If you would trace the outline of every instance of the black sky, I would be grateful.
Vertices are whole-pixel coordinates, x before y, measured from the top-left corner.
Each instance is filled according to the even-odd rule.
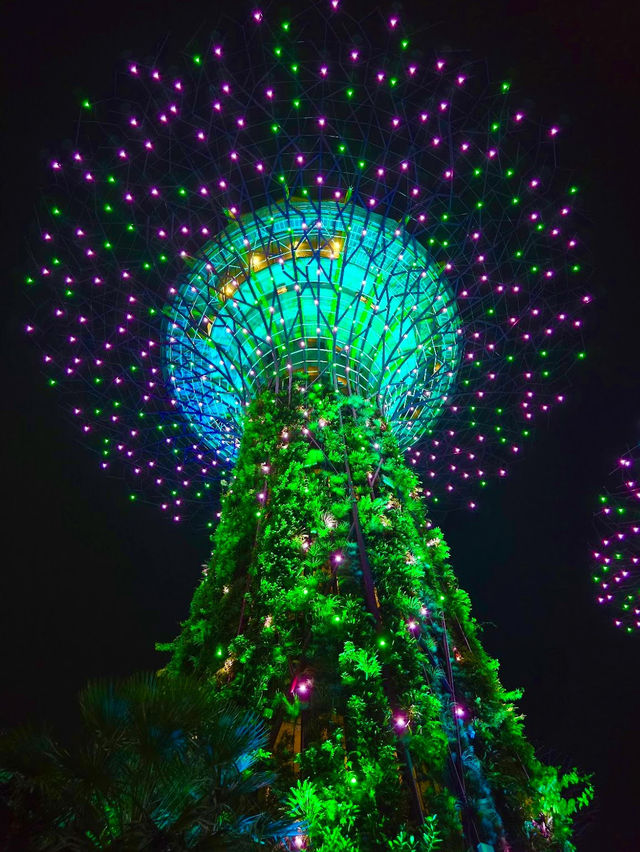
[[[619,635],[593,603],[588,561],[594,499],[621,449],[638,441],[640,366],[639,112],[638,13],[635,6],[594,0],[409,2],[399,7],[408,23],[429,24],[423,39],[425,50],[451,45],[488,59],[494,79],[510,78],[548,120],[562,124],[561,164],[576,171],[588,220],[582,237],[589,243],[592,289],[597,299],[587,331],[588,362],[571,380],[567,405],[542,432],[506,482],[491,487],[475,516],[462,512],[439,518],[452,549],[456,573],[471,595],[488,650],[500,659],[506,687],[524,686],[527,729],[542,758],[594,772],[598,798],[578,837],[578,852],[636,852],[640,847],[638,804],[640,797],[640,639]],[[208,552],[207,534],[187,525],[172,527],[155,508],[129,504],[122,483],[105,478],[59,409],[21,332],[28,310],[20,295],[27,259],[25,236],[45,180],[43,151],[73,134],[80,92],[102,97],[112,93],[114,68],[125,51],[145,57],[168,35],[174,56],[199,29],[215,28],[222,3],[213,2],[84,2],[61,0],[52,3],[6,0],[0,23],[3,45],[3,279],[3,490],[0,593],[1,700],[0,726],[36,717],[70,731],[75,719],[75,694],[88,677],[122,675],[159,666],[153,643],[174,636]],[[354,13],[370,4],[341,0]]]

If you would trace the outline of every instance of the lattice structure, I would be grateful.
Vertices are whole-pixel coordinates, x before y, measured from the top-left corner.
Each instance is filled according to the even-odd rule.
[[[635,634],[640,627],[640,484],[638,478],[640,459],[640,445],[636,446],[619,458],[605,489],[599,497],[596,525],[598,539],[592,552],[593,581],[597,586],[597,600],[600,605],[614,609],[613,621],[616,627],[630,634]]]
[[[477,487],[504,475],[530,435],[533,421],[564,400],[566,370],[581,353],[579,308],[590,299],[579,287],[579,247],[572,220],[577,187],[555,173],[557,126],[542,126],[512,95],[509,82],[491,83],[484,64],[417,49],[403,21],[374,12],[357,23],[337,3],[307,2],[287,21],[278,11],[254,10],[190,53],[177,73],[160,63],[130,62],[119,74],[115,99],[83,103],[77,142],[50,160],[54,183],[42,214],[34,272],[27,277],[38,307],[27,329],[41,340],[52,383],[68,393],[69,405],[107,470],[127,474],[131,499],[153,499],[175,520],[208,499],[213,473],[235,459],[242,430],[242,410],[261,388],[281,386],[297,374],[328,377],[333,384],[377,401],[417,470],[426,475],[427,495],[435,504],[444,497],[475,508]]]

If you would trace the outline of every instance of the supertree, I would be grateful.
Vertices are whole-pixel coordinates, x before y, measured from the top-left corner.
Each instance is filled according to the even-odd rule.
[[[597,534],[597,540],[592,552],[592,578],[597,587],[597,601],[602,606],[615,608],[613,620],[616,627],[629,634],[635,634],[640,627],[640,484],[637,478],[640,452],[640,445],[636,445],[618,459],[605,488],[598,498],[598,509],[595,517]]]
[[[425,515],[425,507],[452,500],[472,507],[491,476],[503,477],[531,433],[533,420],[564,400],[564,374],[581,353],[580,307],[590,299],[581,289],[572,214],[577,189],[555,167],[557,126],[545,126],[513,100],[509,82],[493,83],[483,63],[417,50],[401,19],[374,12],[358,23],[332,1],[306,3],[290,17],[253,8],[189,54],[180,71],[145,61],[129,60],[118,76],[118,94],[106,102],[83,101],[78,141],[49,159],[55,181],[39,226],[44,250],[27,280],[40,306],[26,330],[42,339],[52,385],[69,392],[71,411],[99,453],[101,467],[126,474],[132,500],[150,496],[177,522],[193,507],[211,511],[216,480],[225,487],[210,559],[177,640],[160,648],[172,653],[165,672],[192,671],[234,700],[258,708],[272,728],[270,761],[279,769],[280,794],[307,822],[296,849],[434,849],[437,834],[447,850],[570,849],[572,814],[591,792],[563,796],[580,778],[540,764],[524,736],[521,718],[497,677],[497,663],[484,653],[466,594],[457,587],[442,534]]]

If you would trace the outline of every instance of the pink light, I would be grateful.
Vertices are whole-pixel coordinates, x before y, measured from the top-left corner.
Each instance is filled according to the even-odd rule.
[[[443,60],[438,60],[436,63],[436,68],[438,71],[442,71],[445,66],[445,61]]]
[[[214,46],[213,51],[214,55],[219,58],[222,56],[222,46],[218,45]]]
[[[263,14],[261,10],[257,9],[253,12],[252,18],[258,23],[260,23],[263,19]]]
[[[398,18],[396,17],[391,17],[389,21],[389,26],[393,29],[397,26],[398,22]]]

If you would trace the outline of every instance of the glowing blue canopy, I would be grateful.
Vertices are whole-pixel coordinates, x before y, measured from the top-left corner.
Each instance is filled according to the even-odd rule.
[[[175,299],[167,309],[164,361],[166,378],[172,386],[176,407],[187,417],[202,440],[223,458],[234,459],[241,434],[243,409],[257,390],[304,378],[310,381],[320,377],[346,392],[375,398],[403,448],[412,445],[436,419],[450,391],[459,361],[459,324],[456,306],[444,277],[421,245],[397,223],[349,202],[323,202],[321,209],[308,201],[286,200],[237,219],[204,248],[202,257],[191,259],[191,270],[174,290]]]

